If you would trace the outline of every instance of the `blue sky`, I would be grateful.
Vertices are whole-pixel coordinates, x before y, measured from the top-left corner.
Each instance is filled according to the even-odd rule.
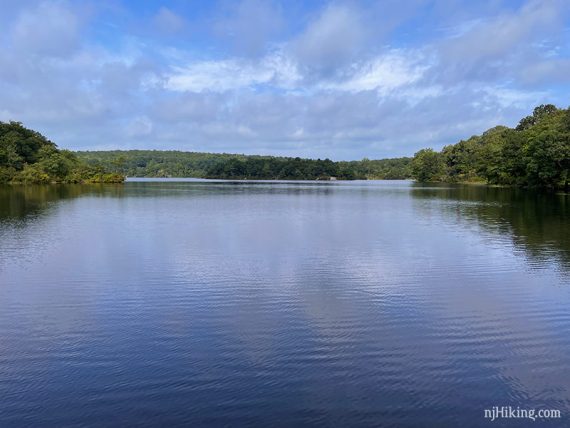
[[[73,149],[165,149],[301,156],[340,159],[378,158],[411,155],[422,147],[440,148],[500,124],[513,126],[536,105],[549,102],[565,108],[570,104],[570,2],[563,0],[478,1],[438,0],[327,1],[234,0],[210,1],[102,0],[98,1],[30,0],[2,0],[0,19],[0,121],[17,120],[45,134],[61,147]]]

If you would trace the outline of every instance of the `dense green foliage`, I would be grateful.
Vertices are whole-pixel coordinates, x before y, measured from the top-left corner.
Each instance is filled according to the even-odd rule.
[[[26,128],[19,122],[0,123],[0,183],[43,183],[62,182],[71,183],[94,182],[121,182],[125,179],[121,174],[107,172],[101,165],[89,165],[79,160],[75,154],[67,150],[59,150],[56,145],[37,132]]]
[[[345,168],[353,172],[354,176],[370,179],[384,179],[388,180],[405,179],[411,178],[411,164],[412,158],[406,157],[398,158],[371,160],[365,158],[359,161],[342,161],[338,163],[341,168]]]
[[[402,179],[411,177],[410,158],[334,162],[330,160],[310,159],[264,156],[257,156],[170,151],[130,150],[132,151],[111,151],[77,152],[78,157],[90,164],[100,164],[113,171],[136,177],[183,177],[237,179],[281,179],[304,180],[327,179],[334,177],[338,179]]]
[[[423,149],[415,154],[412,164],[412,174],[418,181],[423,182],[434,180],[441,180],[444,176],[444,165],[442,157],[440,154],[431,149]]]
[[[421,150],[415,154],[412,164],[413,177],[419,181],[471,182],[476,181],[486,182],[492,184],[534,187],[567,188],[570,177],[570,109],[559,109],[552,105],[542,105],[535,108],[532,115],[523,118],[515,129],[500,126],[490,129],[482,134],[443,148],[439,153],[429,149]]]
[[[347,178],[352,179],[356,177],[345,174],[345,171],[340,170],[337,164],[328,159],[324,160],[315,160],[296,158],[290,159],[286,158],[268,157],[267,158],[250,156],[243,159],[234,158],[214,164],[206,170],[206,177],[211,178],[240,179],[240,178],[253,179],[304,179],[308,180],[319,179],[327,179],[331,177]]]

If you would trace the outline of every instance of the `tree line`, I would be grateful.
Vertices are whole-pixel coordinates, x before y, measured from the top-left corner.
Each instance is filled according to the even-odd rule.
[[[570,109],[560,109],[551,104],[537,106],[531,115],[524,117],[515,128],[500,126],[489,129],[481,135],[477,135],[453,145],[446,146],[439,152],[432,149],[422,149],[415,154],[412,163],[412,177],[421,182],[483,182],[491,184],[528,187],[560,188],[568,190],[570,175]]]
[[[137,150],[127,151],[85,151],[77,152],[78,157],[89,164],[102,165],[112,171],[134,177],[186,177],[228,179],[291,180],[324,180],[334,178],[341,180],[366,179],[402,179],[411,178],[411,158],[403,158],[376,160],[364,159],[360,161],[342,161],[336,162],[329,159],[313,159],[235,154],[224,154],[172,151]]]
[[[68,150],[59,150],[56,145],[38,132],[25,128],[20,122],[0,122],[0,183],[85,183],[120,182],[124,181],[124,175],[106,170],[103,165],[88,164],[82,161],[72,152]]]

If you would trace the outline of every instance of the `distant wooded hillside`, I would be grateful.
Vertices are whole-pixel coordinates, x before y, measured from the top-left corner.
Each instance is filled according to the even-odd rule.
[[[327,179],[333,177],[340,179],[403,179],[411,177],[411,158],[404,158],[377,160],[346,161],[336,162],[326,159],[311,159],[233,154],[219,154],[192,152],[141,150],[132,150],[128,151],[86,151],[76,152],[79,158],[89,164],[102,166],[122,174],[135,177],[183,177],[237,179],[281,179],[306,180]]]

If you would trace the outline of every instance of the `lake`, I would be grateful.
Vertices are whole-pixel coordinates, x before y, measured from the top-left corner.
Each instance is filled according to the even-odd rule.
[[[121,185],[0,186],[0,427],[127,426],[405,426],[409,427],[544,426],[568,426],[570,414],[570,196],[481,186],[419,185],[406,181],[320,182],[235,182],[188,180],[134,180]],[[560,410],[563,418],[545,421],[484,419],[484,410],[496,406]]]

